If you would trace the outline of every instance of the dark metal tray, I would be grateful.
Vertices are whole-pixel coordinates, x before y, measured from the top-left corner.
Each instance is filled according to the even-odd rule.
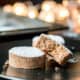
[[[69,27],[58,24],[50,24],[37,19],[30,19],[26,17],[15,16],[15,15],[3,13],[1,14],[0,15],[1,16],[0,23],[0,36],[11,35],[18,34],[31,33],[36,32],[47,31],[56,30],[65,29],[69,29],[67,28]]]

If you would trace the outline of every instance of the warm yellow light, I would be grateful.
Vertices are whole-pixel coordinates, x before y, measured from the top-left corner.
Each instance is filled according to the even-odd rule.
[[[29,7],[28,10],[28,17],[32,19],[39,17],[38,16],[38,12],[37,8],[33,7]]]
[[[3,8],[3,11],[8,13],[12,13],[13,9],[12,5],[7,4],[7,6],[6,4]]]
[[[76,2],[80,4],[80,0],[76,0],[78,1]]]
[[[62,5],[63,3],[63,6],[67,7],[69,4],[68,0],[63,0]]]
[[[59,9],[59,10],[57,14],[58,14],[57,17],[58,15],[58,20],[64,20],[64,19],[69,17],[69,12],[66,8],[63,8]]]
[[[75,32],[80,34],[80,14],[77,14],[75,19],[73,20],[74,22],[74,28],[73,29]]]
[[[56,4],[52,1],[44,1],[42,4],[42,5],[41,9],[45,11],[48,11],[53,9],[55,5]]]
[[[69,16],[69,12],[66,10],[62,10],[64,11],[60,11],[60,15],[59,13],[60,17],[65,18],[63,17],[68,17]]]
[[[80,15],[78,15],[77,18],[77,22],[80,27]]]
[[[18,2],[14,4],[13,7],[13,13],[14,13],[19,16],[27,16],[27,6],[23,3]]]
[[[74,21],[79,14],[77,9],[75,8],[74,7],[71,13],[71,16]]]
[[[55,17],[53,13],[47,13],[45,17],[45,21],[49,23],[54,23],[55,21]]]
[[[73,76],[72,78],[71,76],[69,80],[80,80],[80,76]]]
[[[38,17],[39,19],[44,21],[46,15],[46,11],[41,11]]]
[[[39,17],[39,19],[49,23],[54,23],[55,21],[55,16],[53,11],[48,12],[46,11],[41,11]]]

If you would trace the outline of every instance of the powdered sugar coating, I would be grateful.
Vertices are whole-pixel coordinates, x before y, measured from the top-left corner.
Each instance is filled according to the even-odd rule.
[[[9,54],[14,54],[18,56],[25,57],[39,57],[45,55],[44,52],[43,52],[40,50],[34,47],[21,46],[19,47],[14,47],[9,50]]]
[[[32,40],[33,42],[38,40],[40,37],[38,36],[35,36],[35,38],[34,36]]]
[[[65,44],[65,41],[63,37],[56,35],[48,35],[48,39],[49,37],[50,39],[55,41],[60,44]]]
[[[46,37],[54,41],[55,41],[60,44],[65,44],[65,39],[64,41],[63,37],[56,35],[45,35]],[[32,40],[33,42],[38,40],[40,37],[39,36],[35,36]]]

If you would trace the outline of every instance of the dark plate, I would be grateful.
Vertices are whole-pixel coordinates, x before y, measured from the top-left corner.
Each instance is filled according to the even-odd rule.
[[[80,78],[80,52],[76,53],[75,54],[75,58],[79,61],[75,63],[69,63],[69,62],[65,64],[67,65],[63,66],[60,66],[62,67],[56,66],[55,68],[51,68],[47,70],[43,71],[45,70],[35,69],[37,70],[28,70],[25,72],[24,70],[23,73],[24,75],[24,71],[26,75],[27,76],[23,76],[19,75],[21,76],[17,75],[13,76],[8,76],[6,75],[6,71],[2,71],[2,74],[1,72],[0,77],[4,78],[4,79],[19,80],[79,80]],[[18,70],[16,71],[20,73],[18,74],[22,73],[19,69],[19,72]]]

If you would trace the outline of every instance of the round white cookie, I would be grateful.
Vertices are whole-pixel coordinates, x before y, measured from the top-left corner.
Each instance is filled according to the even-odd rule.
[[[32,47],[25,46],[21,46],[19,47],[15,47],[10,49],[9,52],[9,65],[15,68],[20,68],[27,69],[31,69],[44,67],[45,63],[44,65],[45,61],[45,56],[44,52],[43,52],[40,50],[36,48]]]

